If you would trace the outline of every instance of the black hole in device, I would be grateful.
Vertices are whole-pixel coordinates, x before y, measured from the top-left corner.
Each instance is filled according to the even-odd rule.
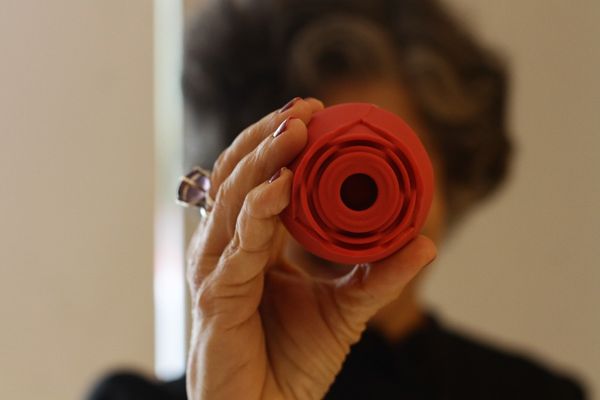
[[[343,182],[340,193],[343,203],[349,208],[356,211],[361,211],[367,209],[373,205],[377,198],[378,191],[377,186],[373,179],[367,175],[363,174],[355,174],[350,176]]]

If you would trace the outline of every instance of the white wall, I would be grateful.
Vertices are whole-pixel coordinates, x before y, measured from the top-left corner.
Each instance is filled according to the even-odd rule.
[[[504,50],[513,66],[514,76],[511,124],[518,147],[513,178],[501,195],[479,210],[440,254],[427,288],[427,298],[450,320],[509,345],[527,349],[556,366],[582,374],[596,394],[600,393],[600,249],[597,242],[600,238],[600,164],[599,160],[600,142],[600,44],[600,2],[593,0],[570,2],[559,0],[519,0],[503,1],[453,0],[449,2],[461,10],[490,43]]]
[[[83,392],[102,371],[116,365],[129,365],[152,371],[153,352],[152,279],[153,226],[152,25],[152,2],[55,0],[51,1],[29,1],[10,0],[2,2],[0,19],[0,399],[73,399],[82,397]]]

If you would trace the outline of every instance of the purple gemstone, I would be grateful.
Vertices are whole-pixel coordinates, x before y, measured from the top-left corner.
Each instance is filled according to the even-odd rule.
[[[211,186],[211,185],[210,181],[208,177],[203,175],[201,175],[193,181],[197,182],[197,186],[203,190],[205,191],[209,191]]]
[[[210,188],[210,179],[198,170],[193,170],[185,176],[196,184],[193,185],[186,181],[182,181],[179,187],[178,194],[179,200],[193,205],[203,204],[206,200],[208,191]]]
[[[179,199],[187,203],[195,205],[200,204],[204,202],[206,198],[206,192],[190,186],[186,186],[188,187],[184,188],[182,196],[181,195]]]

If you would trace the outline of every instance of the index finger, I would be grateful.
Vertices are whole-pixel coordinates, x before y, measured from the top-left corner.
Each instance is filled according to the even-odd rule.
[[[263,140],[280,126],[283,121],[289,117],[294,117],[300,119],[307,125],[313,113],[320,110],[324,107],[322,102],[313,98],[302,99],[297,97],[293,99],[281,108],[270,113],[257,122],[244,129],[224,151],[220,154],[213,167],[211,175],[211,187],[209,191],[210,196],[214,199],[220,186],[231,173],[237,164],[249,153],[260,144]]]

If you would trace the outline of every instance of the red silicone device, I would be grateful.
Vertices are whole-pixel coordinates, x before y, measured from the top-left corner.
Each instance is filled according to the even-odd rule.
[[[329,107],[313,115],[308,127],[308,142],[302,153],[288,166],[294,173],[290,204],[281,215],[281,219],[288,230],[305,249],[317,256],[337,263],[350,264],[373,262],[389,256],[405,245],[419,233],[425,221],[433,196],[433,169],[425,149],[418,137],[400,117],[374,105],[362,103],[348,103]]]

